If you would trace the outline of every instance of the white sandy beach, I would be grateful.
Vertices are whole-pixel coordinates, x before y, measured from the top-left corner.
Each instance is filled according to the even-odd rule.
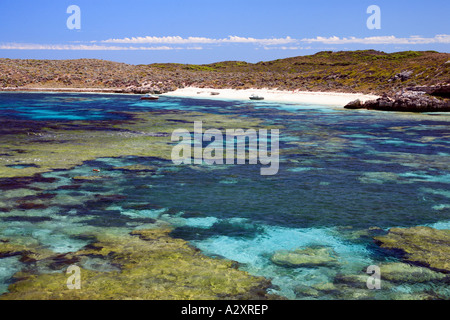
[[[336,107],[343,107],[350,102],[358,99],[364,102],[370,100],[380,98],[375,95],[329,92],[284,91],[273,89],[247,89],[243,90],[231,89],[221,89],[205,88],[188,87],[163,94],[162,96],[173,97],[181,97],[205,99],[209,99],[246,100],[250,101],[249,97],[253,94],[264,97],[264,101],[269,102],[291,103],[303,105],[312,105]],[[20,87],[18,88],[2,88],[0,91],[33,92],[62,92],[85,93],[125,94],[136,95],[132,93],[120,93],[121,89],[113,88],[38,88]],[[218,93],[216,96],[210,93]]]
[[[164,96],[214,99],[248,100],[251,95],[253,94],[264,97],[264,101],[271,102],[276,102],[293,103],[307,105],[317,105],[326,106],[343,107],[350,102],[359,99],[363,101],[371,100],[379,97],[374,95],[356,94],[344,93],[322,92],[282,91],[271,89],[248,89],[244,90],[203,88],[187,87],[188,88],[179,89],[175,91],[163,94]],[[211,95],[212,92],[219,93],[218,95]]]

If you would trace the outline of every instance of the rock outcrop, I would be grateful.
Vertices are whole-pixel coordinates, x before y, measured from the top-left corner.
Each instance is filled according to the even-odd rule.
[[[422,86],[410,87],[406,89],[409,91],[423,92],[425,93],[434,96],[442,97],[446,98],[450,98],[450,85],[438,85],[434,86]]]
[[[363,109],[364,107],[364,102],[360,101],[362,100],[357,99],[349,103],[344,107],[347,109]]]
[[[388,81],[395,81],[399,80],[403,82],[408,80],[413,74],[413,71],[411,71],[407,70],[397,74]]]
[[[370,100],[363,103],[359,99],[351,102],[344,107],[347,109],[363,109],[387,111],[414,112],[450,112],[450,100],[446,99],[440,99],[426,94],[420,91],[404,91],[391,96],[385,95],[375,100]]]

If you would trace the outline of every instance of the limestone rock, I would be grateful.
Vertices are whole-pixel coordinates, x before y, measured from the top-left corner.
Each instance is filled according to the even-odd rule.
[[[156,168],[158,167],[145,165],[135,164],[137,165],[132,165],[117,167],[112,168],[115,170],[137,171],[149,171],[154,172],[158,169]]]
[[[73,180],[82,181],[87,181],[100,180],[104,178],[100,176],[99,176],[76,176],[72,178]]]
[[[370,275],[366,274],[340,274],[335,277],[334,282],[335,284],[344,285],[347,287],[359,289],[367,289],[367,281]]]
[[[445,274],[428,269],[428,268],[412,266],[408,264],[404,263],[389,263],[380,266],[382,279],[385,279],[392,282],[405,282],[414,283],[431,281],[444,279],[446,276]]]
[[[402,72],[397,74],[389,80],[391,81],[395,81],[399,80],[403,82],[409,79],[413,74],[413,72],[408,70],[406,70]]]
[[[450,273],[450,230],[439,230],[428,227],[415,227],[407,229],[397,228],[392,228],[387,235],[373,238],[380,244],[382,248],[401,250],[404,254],[404,260],[446,273]]]
[[[337,259],[335,258],[335,254],[332,249],[325,247],[311,247],[309,248],[301,249],[297,249],[292,251],[282,250],[276,252],[272,255],[271,260],[274,264],[287,267],[297,267],[320,266],[328,266],[337,264]]]
[[[312,284],[312,288],[320,291],[327,292],[332,292],[338,290],[338,289],[334,283],[330,282],[326,282],[324,283],[320,283],[313,285]]]
[[[295,286],[294,291],[297,296],[304,296],[318,298],[321,294],[322,293],[318,290],[306,285],[300,285],[302,284]]]
[[[352,101],[347,104],[344,108],[347,109],[359,109],[364,108],[364,105],[360,99],[358,99],[353,101]]]
[[[432,96],[430,96],[420,91],[403,91],[405,92],[400,92],[392,96],[385,95],[375,100],[365,101],[359,108],[388,111],[418,112],[446,112],[450,111],[450,101],[447,99],[438,99]],[[344,107],[348,109],[352,109],[352,105]]]

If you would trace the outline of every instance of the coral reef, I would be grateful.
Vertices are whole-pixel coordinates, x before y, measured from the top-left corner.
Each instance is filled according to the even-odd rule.
[[[260,299],[277,298],[266,294],[271,282],[263,278],[251,276],[245,272],[237,270],[235,263],[231,261],[215,259],[204,256],[196,249],[188,245],[184,240],[168,237],[169,229],[150,229],[148,230],[136,230],[129,234],[120,235],[104,234],[97,234],[98,241],[77,252],[63,255],[43,256],[20,247],[15,248],[7,243],[0,243],[1,252],[13,252],[17,255],[22,255],[22,260],[28,262],[28,268],[15,275],[15,281],[9,288],[10,292],[0,296],[1,299],[25,299],[30,300],[51,299],[80,299],[84,300],[99,299],[144,299],[148,300],[195,299]],[[81,267],[81,290],[68,290],[66,268],[73,263]],[[32,272],[32,265],[45,262],[55,271],[47,273]]]
[[[68,169],[80,164],[85,161],[108,157],[133,156],[153,157],[170,160],[173,145],[170,136],[174,130],[180,128],[179,121],[183,121],[187,129],[193,126],[194,121],[203,121],[205,130],[209,128],[258,128],[262,121],[258,119],[190,112],[163,113],[157,112],[146,113],[126,113],[130,120],[114,121],[101,121],[89,122],[81,121],[57,122],[9,120],[2,125],[6,133],[0,137],[3,156],[0,156],[0,178],[24,177],[59,169]],[[20,179],[14,179],[6,183],[12,189],[20,187]],[[24,163],[33,163],[38,165],[22,168],[12,168],[11,164],[18,165]],[[79,180],[94,179],[98,178],[74,177]],[[121,169],[138,169],[129,167]]]

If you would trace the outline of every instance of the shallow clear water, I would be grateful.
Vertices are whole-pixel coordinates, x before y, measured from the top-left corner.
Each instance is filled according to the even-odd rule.
[[[428,225],[442,229],[449,229],[450,223],[450,116],[359,111],[313,106],[285,105],[272,103],[163,98],[156,102],[141,102],[134,96],[70,94],[15,94],[0,94],[0,117],[44,121],[79,120],[106,120],[125,119],[124,111],[142,111],[186,110],[262,118],[266,124],[282,126],[280,142],[281,160],[279,173],[274,176],[261,176],[258,165],[208,166],[175,166],[170,162],[158,159],[137,157],[104,158],[91,161],[72,169],[46,173],[47,182],[31,182],[27,188],[39,187],[43,192],[54,195],[46,208],[1,213],[0,237],[16,238],[25,244],[39,244],[60,253],[76,251],[90,242],[80,235],[93,228],[117,227],[127,231],[152,225],[155,219],[167,221],[176,226],[171,236],[186,239],[209,255],[223,257],[240,262],[243,270],[270,278],[276,287],[272,291],[292,299],[307,298],[297,287],[332,282],[337,275],[359,274],[370,265],[398,260],[377,248],[367,230],[373,226],[383,229]],[[331,266],[288,268],[273,264],[269,258],[278,250],[291,250],[317,246],[332,248],[338,263]],[[390,298],[393,293],[411,293],[434,289],[450,298],[450,293],[445,285],[428,287],[423,284],[401,284],[387,292],[377,292],[377,298]],[[0,258],[0,290],[5,291],[8,280],[21,265],[17,260]],[[92,174],[92,168],[99,168],[106,180],[99,181],[75,182],[71,177]],[[156,166],[157,172],[135,172],[114,168],[134,164]],[[334,292],[315,298],[332,299],[337,297]]]

